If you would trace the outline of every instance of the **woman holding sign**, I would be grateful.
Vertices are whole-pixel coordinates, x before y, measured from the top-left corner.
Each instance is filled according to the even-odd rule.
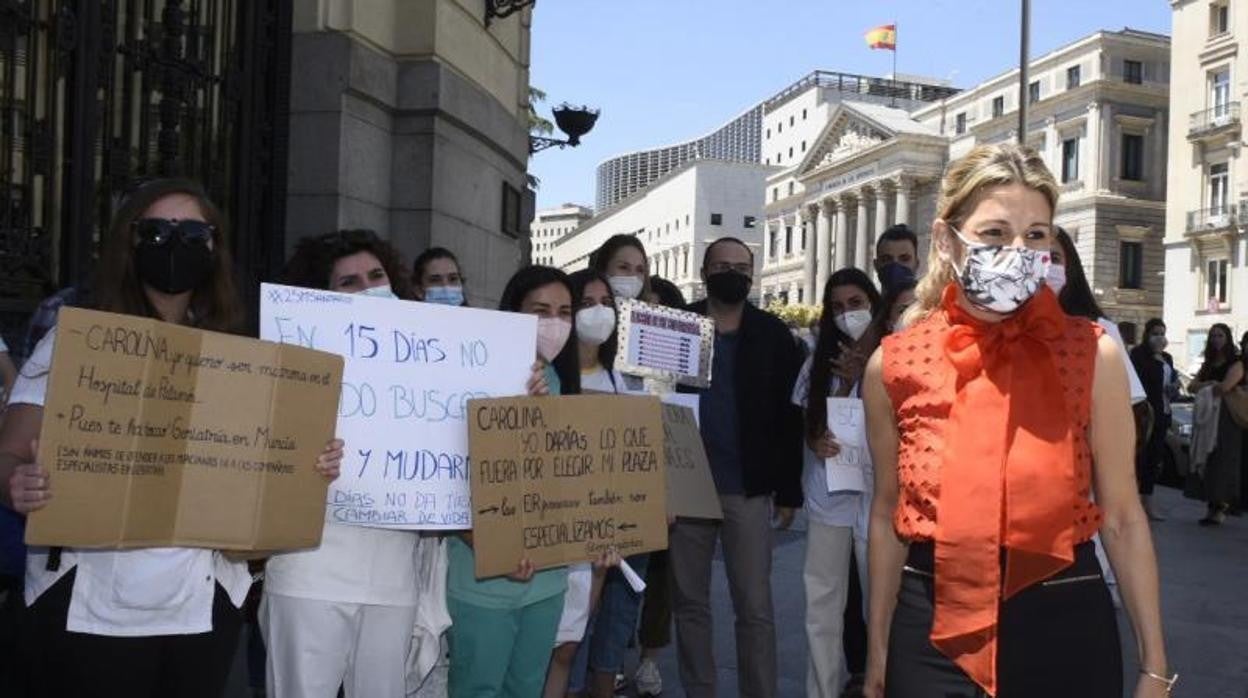
[[[25,668],[30,672],[29,695],[205,696],[220,697],[234,657],[242,619],[239,609],[252,582],[245,563],[227,560],[219,551],[185,548],[90,550],[31,548],[27,568],[27,614],[22,635]],[[237,333],[245,314],[232,282],[232,262],[222,216],[196,183],[178,180],[156,180],[142,185],[123,202],[108,232],[97,272],[93,307],[104,311],[153,318],[206,330]],[[52,495],[48,474],[35,460],[56,331],[46,334],[23,368],[0,430],[0,466],[5,504],[24,514],[44,507]],[[332,441],[315,465],[327,477],[336,477],[342,454],[342,442]]]
[[[599,249],[593,253],[590,263],[592,269],[606,276],[613,296],[621,299],[632,300],[644,299],[650,295],[649,272],[648,258],[644,246],[636,236],[627,234],[617,234],[607,239]]]
[[[863,392],[876,480],[870,532],[870,645],[866,693],[873,698],[984,694],[1006,698],[1123,696],[1122,659],[1115,612],[1090,539],[1100,531],[1138,641],[1140,671],[1132,687],[1136,698],[1168,696],[1176,677],[1170,676],[1162,634],[1156,561],[1148,521],[1136,492],[1131,444],[1132,420],[1122,349],[1093,322],[1064,314],[1054,293],[1045,286],[1059,187],[1036,151],[1013,144],[980,145],[947,168],[934,222],[928,274],[920,284],[905,329],[886,338],[868,363]]]
[[[833,698],[841,695],[844,622],[849,594],[852,556],[858,555],[857,570],[866,570],[866,516],[870,471],[866,467],[854,477],[831,478],[825,463],[841,454],[843,444],[829,427],[827,397],[856,398],[860,395],[860,374],[855,374],[850,355],[869,356],[880,342],[878,327],[873,321],[883,308],[880,294],[865,271],[847,267],[834,273],[826,284],[817,346],[802,368],[794,390],[793,403],[804,408],[806,442],[803,473],[804,506],[810,517],[803,576],[806,596],[806,633],[810,648],[807,675],[807,696]],[[861,609],[850,609],[861,617]]]

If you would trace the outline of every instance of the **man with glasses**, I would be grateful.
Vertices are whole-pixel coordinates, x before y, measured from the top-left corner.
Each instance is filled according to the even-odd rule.
[[[738,696],[773,697],[777,690],[776,636],[770,583],[773,512],[780,528],[787,528],[801,503],[801,414],[788,400],[802,362],[799,348],[783,322],[747,301],[754,271],[753,253],[741,240],[723,237],[706,247],[701,274],[709,297],[689,309],[714,319],[716,327],[711,387],[700,391],[700,427],[724,514],[722,521],[677,519],[669,538],[681,680],[686,694],[692,698],[716,696],[716,671],[713,653],[710,596],[712,562],[717,541],[722,537],[723,553],[736,619]]]

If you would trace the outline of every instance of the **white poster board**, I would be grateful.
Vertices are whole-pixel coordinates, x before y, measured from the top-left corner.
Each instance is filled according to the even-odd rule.
[[[261,338],[338,354],[346,358],[336,434],[347,443],[340,477],[329,487],[326,520],[338,523],[396,529],[458,530],[471,528],[468,449],[467,404],[470,399],[524,395],[536,352],[536,320],[534,316],[263,284],[261,302]]]
[[[859,492],[867,490],[867,472],[870,467],[863,401],[857,398],[841,398],[833,397],[827,399],[827,416],[828,428],[840,447],[840,454],[825,461],[828,492],[852,491]]]
[[[715,323],[709,318],[691,312],[647,304],[632,300],[617,301],[618,325],[618,348],[615,368],[625,374],[658,379],[703,388],[710,386]]]

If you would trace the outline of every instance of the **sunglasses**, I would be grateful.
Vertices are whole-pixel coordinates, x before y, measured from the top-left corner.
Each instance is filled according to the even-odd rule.
[[[158,218],[144,218],[134,222],[133,226],[137,240],[141,244],[161,246],[167,244],[176,238],[184,244],[201,243],[207,244],[212,239],[215,232],[215,227],[205,222],[196,220],[177,220]]]

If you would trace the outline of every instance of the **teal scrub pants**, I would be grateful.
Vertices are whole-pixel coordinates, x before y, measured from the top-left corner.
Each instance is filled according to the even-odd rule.
[[[449,636],[450,652],[449,698],[537,698],[541,697],[564,603],[564,594],[558,594],[545,600],[516,609],[500,609],[483,607],[448,598],[448,607],[452,620]]]

